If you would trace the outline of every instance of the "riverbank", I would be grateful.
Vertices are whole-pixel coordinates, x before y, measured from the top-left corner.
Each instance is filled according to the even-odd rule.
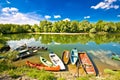
[[[51,34],[49,35],[56,34],[61,34],[68,35],[72,35],[85,34],[90,34],[88,33],[42,33],[36,32],[34,33],[28,33],[31,34]]]
[[[7,72],[2,73],[1,75],[0,73],[0,80],[120,80],[120,71],[113,71],[108,69],[106,70],[106,74],[104,75],[95,76],[91,75],[82,75],[76,76],[78,75],[73,75],[73,73],[68,71],[51,72],[47,71],[36,70],[36,69],[31,70],[31,68],[26,68],[27,70],[20,74],[19,75],[20,71],[17,70],[9,71],[7,71],[8,74],[5,74]],[[22,71],[26,69],[23,67],[23,70],[20,70]],[[29,71],[31,72],[28,72]]]
[[[39,70],[35,68],[31,68],[27,66],[23,65],[25,66],[19,66],[17,67],[11,64],[12,65],[8,64],[5,64],[1,63],[0,66],[1,67],[0,74],[0,80],[120,80],[120,71],[114,71],[109,69],[105,69],[104,72],[105,74],[104,75],[102,74],[103,75],[99,74],[98,76],[92,75],[87,75],[84,71],[82,67],[80,65],[79,69],[74,65],[71,64],[67,65],[67,70],[65,71],[51,72],[49,71]]]

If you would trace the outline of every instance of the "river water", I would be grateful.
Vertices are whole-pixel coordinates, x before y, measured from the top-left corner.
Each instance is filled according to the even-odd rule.
[[[40,54],[49,60],[50,60],[48,56],[49,52],[55,52],[60,58],[64,50],[68,50],[71,51],[71,49],[76,48],[80,51],[86,51],[91,58],[95,64],[99,71],[99,72],[103,72],[105,68],[113,69],[115,70],[120,69],[120,61],[116,61],[111,59],[112,53],[118,54],[120,57],[120,34],[10,34],[8,35],[4,35],[2,36],[6,37],[10,39],[7,41],[8,46],[9,44],[11,48],[14,49],[24,44],[27,44],[29,46],[43,46],[48,47],[48,50],[46,51],[39,51],[36,55],[23,60],[16,61],[15,64],[20,66],[25,64],[25,61],[28,60],[36,62],[40,62],[39,59]]]

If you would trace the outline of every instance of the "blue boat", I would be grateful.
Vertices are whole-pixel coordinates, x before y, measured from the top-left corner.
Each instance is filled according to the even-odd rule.
[[[71,50],[70,61],[71,59],[71,64],[74,64],[72,65],[76,64],[76,63],[78,59],[78,50],[75,48]]]

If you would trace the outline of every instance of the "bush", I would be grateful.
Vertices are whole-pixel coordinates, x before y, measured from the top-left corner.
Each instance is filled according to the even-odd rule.
[[[92,30],[91,28],[89,32],[92,33],[96,33],[97,32],[95,28],[92,28]]]

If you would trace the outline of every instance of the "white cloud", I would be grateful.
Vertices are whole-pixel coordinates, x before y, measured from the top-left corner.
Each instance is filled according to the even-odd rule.
[[[65,19],[62,20],[64,21],[70,21],[70,19],[69,18],[65,18]]]
[[[54,18],[61,18],[61,16],[59,15],[54,15]]]
[[[84,19],[86,19],[90,18],[90,16],[85,16]]]
[[[44,19],[44,17],[43,19],[41,15],[38,15],[34,13],[23,13],[19,12],[19,10],[18,9],[13,7],[9,8],[10,7],[6,7],[2,9],[0,15],[0,23],[6,24],[10,23],[15,24],[39,24],[39,21]]]
[[[7,0],[5,1],[9,4],[10,4],[12,3]]]
[[[118,1],[116,0],[104,0],[104,1],[99,3],[95,6],[91,6],[91,8],[96,9],[109,9],[113,8],[114,9],[118,9],[119,7],[119,5],[112,4]]]
[[[48,15],[43,16],[46,18],[44,19],[50,19],[52,17]]]
[[[120,15],[117,15],[117,17],[120,17]]]
[[[5,13],[9,13],[10,11],[10,13],[14,12],[18,12],[18,9],[13,7],[12,8],[6,7],[2,9],[2,12]]]

